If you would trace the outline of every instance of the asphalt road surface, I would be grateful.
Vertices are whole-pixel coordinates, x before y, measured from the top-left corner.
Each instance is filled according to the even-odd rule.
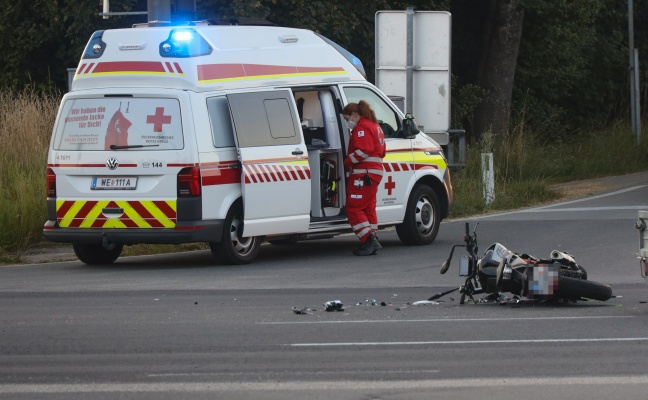
[[[77,261],[0,267],[0,398],[15,399],[132,399],[463,399],[486,398],[511,399],[636,399],[648,397],[648,286],[640,275],[637,258],[639,240],[634,225],[639,208],[648,210],[648,180],[595,196],[548,206],[468,219],[477,229],[481,250],[496,241],[515,251],[545,257],[554,249],[570,252],[588,271],[590,280],[610,285],[617,297],[605,302],[591,301],[574,304],[458,304],[458,294],[447,295],[436,305],[413,305],[418,301],[462,283],[455,263],[445,276],[438,272],[452,245],[462,241],[465,220],[445,222],[433,246],[403,247],[392,229],[379,234],[384,248],[378,256],[359,258],[351,255],[357,239],[347,236],[286,246],[264,245],[255,264],[234,267],[213,265],[209,251],[120,259],[112,266],[90,267]],[[340,299],[345,311],[324,312],[323,302]],[[307,314],[297,315],[292,308],[307,309]]]

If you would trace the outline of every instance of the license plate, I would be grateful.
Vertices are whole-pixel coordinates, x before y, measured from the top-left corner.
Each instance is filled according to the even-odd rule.
[[[137,185],[137,177],[93,177],[91,183],[91,190],[135,190]]]

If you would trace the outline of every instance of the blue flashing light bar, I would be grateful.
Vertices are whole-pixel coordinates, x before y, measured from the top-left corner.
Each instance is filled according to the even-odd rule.
[[[103,54],[106,48],[106,43],[102,39],[103,34],[103,30],[94,32],[84,50],[82,58],[85,59],[93,59],[100,58]]]
[[[201,35],[193,29],[189,28],[180,28],[171,30],[168,39],[160,43],[159,48],[159,53],[161,57],[174,58],[184,58],[201,56],[211,54],[213,49]]]
[[[366,73],[364,67],[362,63],[358,58],[348,51],[341,46],[324,36],[317,33],[315,34],[318,36],[334,48],[341,54],[359,71],[362,76],[366,79]]]

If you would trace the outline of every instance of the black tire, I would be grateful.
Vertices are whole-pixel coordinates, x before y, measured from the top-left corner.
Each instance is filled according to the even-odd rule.
[[[561,276],[559,279],[558,296],[565,299],[574,299],[585,298],[605,301],[611,298],[612,294],[612,290],[610,286],[591,281],[580,279]]]
[[[76,256],[84,263],[90,265],[105,265],[113,263],[120,255],[123,248],[123,244],[115,244],[112,249],[106,249],[100,244],[88,244],[74,243],[72,246]]]
[[[210,242],[210,248],[213,256],[220,262],[224,264],[237,265],[247,264],[254,260],[259,252],[263,237],[242,237],[243,227],[243,208],[241,203],[237,201],[230,209],[227,215],[224,226],[222,240],[219,242]]]
[[[437,236],[441,220],[440,215],[440,208],[438,199],[433,189],[426,185],[420,184],[416,184],[413,188],[412,192],[408,200],[407,207],[404,219],[402,223],[396,226],[396,231],[401,242],[407,245],[426,245],[432,243]]]

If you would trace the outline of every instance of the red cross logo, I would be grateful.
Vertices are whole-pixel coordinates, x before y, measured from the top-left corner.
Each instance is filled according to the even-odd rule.
[[[389,190],[388,191],[388,195],[390,195],[392,194],[392,190],[395,189],[396,185],[396,183],[392,181],[392,176],[390,175],[389,174],[387,182],[385,184],[385,189]]]
[[[171,115],[164,115],[164,107],[157,107],[154,115],[148,115],[146,122],[154,125],[154,132],[162,132],[162,125],[171,123]]]

